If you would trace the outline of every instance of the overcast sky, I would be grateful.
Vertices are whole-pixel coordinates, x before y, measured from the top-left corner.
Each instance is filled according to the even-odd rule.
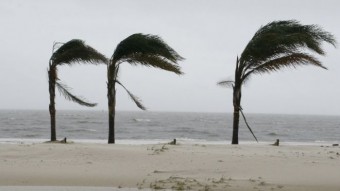
[[[126,64],[122,65],[120,79],[128,89],[140,97],[149,111],[232,112],[232,90],[219,87],[215,83],[221,80],[233,78],[236,57],[241,53],[248,42],[259,28],[271,21],[294,19],[304,24],[316,24],[335,35],[340,42],[340,0],[286,0],[282,1],[274,0],[166,0],[50,0],[0,0],[0,7],[0,109],[40,109],[47,110],[49,101],[47,71],[48,63],[51,54],[53,42],[66,42],[72,39],[81,39],[110,58],[118,42],[135,33],[141,33],[158,35],[187,60],[179,62],[185,75],[181,76],[151,68],[133,67]],[[254,76],[243,89],[242,105],[246,113],[320,114],[340,115],[340,51],[328,44],[323,44],[328,54],[324,57],[318,57],[329,70],[325,70],[311,66],[299,67],[295,70],[286,70],[270,74]],[[91,101],[98,103],[97,107],[90,110],[107,110],[106,66],[76,65],[72,67],[59,67],[59,78],[71,88],[76,95],[81,95]],[[117,110],[138,110],[122,88],[118,88],[117,101]],[[57,94],[56,101],[56,109],[89,110],[69,101]]]

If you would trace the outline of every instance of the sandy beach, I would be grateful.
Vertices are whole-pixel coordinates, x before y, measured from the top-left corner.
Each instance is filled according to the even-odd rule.
[[[119,190],[156,189],[187,190],[340,190],[340,147],[329,145],[286,145],[274,146],[261,144],[233,145],[216,145],[188,144],[170,145],[166,144],[148,145],[114,145],[81,143],[63,144],[41,143],[37,144],[0,144],[0,190],[27,190],[37,188],[56,188],[71,187],[77,190],[86,190],[81,188],[91,188],[96,187],[98,191],[107,188],[115,188]]]

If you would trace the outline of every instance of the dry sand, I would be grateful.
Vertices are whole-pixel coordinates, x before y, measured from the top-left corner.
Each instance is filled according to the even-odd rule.
[[[181,190],[293,190],[304,190],[308,191],[319,190],[335,190],[340,191],[340,146],[303,146],[283,145],[278,147],[267,145],[167,145],[114,145],[77,143],[73,144],[59,144],[43,143],[41,144],[0,144],[0,190],[26,190],[40,188],[71,188],[78,190],[82,187],[97,187],[99,191],[114,187],[118,190],[128,190],[128,188],[166,189]]]

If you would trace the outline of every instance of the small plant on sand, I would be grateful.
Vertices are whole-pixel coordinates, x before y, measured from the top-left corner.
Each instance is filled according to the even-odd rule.
[[[211,190],[209,186],[207,185],[205,185],[203,189],[203,191],[210,191]]]
[[[223,176],[218,180],[212,180],[213,183],[217,183],[217,184],[221,183],[225,183],[226,181],[226,180]]]
[[[160,183],[157,181],[154,183],[150,183],[150,187],[151,189],[160,190],[164,190],[165,188],[158,184]]]
[[[180,181],[176,182],[176,185],[172,186],[173,191],[174,190],[176,190],[180,191],[185,190],[185,183]]]

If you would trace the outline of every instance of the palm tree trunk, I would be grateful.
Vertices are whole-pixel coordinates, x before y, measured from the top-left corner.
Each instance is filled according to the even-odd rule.
[[[239,123],[239,110],[236,109],[234,105],[233,121],[233,131],[232,140],[232,144],[238,144],[238,139]]]
[[[108,97],[109,101],[108,102],[109,112],[108,116],[109,120],[109,130],[108,143],[110,144],[114,144],[115,142],[115,101],[116,91],[114,85],[113,85],[111,90],[110,88],[109,92],[110,92]]]
[[[110,144],[114,144],[115,142],[115,113],[116,97],[115,80],[114,73],[115,75],[114,67],[109,66],[108,69],[108,108],[109,128],[108,143]]]
[[[232,144],[238,144],[239,140],[238,142],[239,125],[240,108],[241,94],[241,87],[235,85],[234,89],[233,98],[234,113],[233,114],[233,129]]]
[[[49,80],[49,87],[50,101],[49,108],[51,127],[51,141],[56,141],[56,117],[55,100],[55,90],[56,72],[56,68],[51,66],[48,72]]]
[[[237,56],[235,71],[235,80],[233,88],[233,104],[234,108],[233,119],[233,129],[232,144],[238,144],[238,140],[239,124],[239,119],[241,96],[241,83],[242,85],[241,78],[241,74],[239,66],[240,62],[239,58]]]

